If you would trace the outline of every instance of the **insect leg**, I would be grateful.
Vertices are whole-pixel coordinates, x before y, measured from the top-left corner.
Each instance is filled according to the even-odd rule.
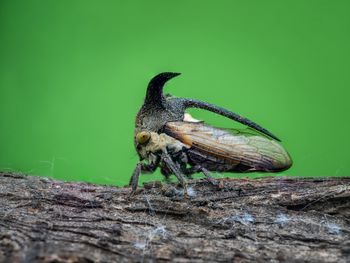
[[[218,185],[218,183],[211,175],[210,177],[210,172],[205,168],[201,167],[201,170],[202,172],[205,176],[208,182],[212,184],[213,185]]]
[[[188,197],[187,187],[187,183],[182,173],[180,172],[175,164],[171,158],[168,153],[164,153],[164,151],[161,157],[163,161],[169,168],[174,174],[180,182],[180,183],[184,189],[184,196],[187,197]]]
[[[132,192],[131,192],[132,194],[136,191],[138,183],[140,172],[141,174],[142,164],[140,163],[138,163],[135,168],[131,178],[130,179],[129,185],[132,186]]]
[[[187,175],[191,175],[195,173],[201,172],[201,167],[200,165],[196,165],[189,168],[187,168],[184,170],[184,174]]]
[[[155,171],[159,163],[159,160],[158,160],[154,163],[149,164],[139,163],[137,164],[132,175],[130,179],[129,185],[132,186],[132,193],[134,193],[136,191],[139,179],[139,177],[141,173],[141,171],[146,172],[151,172]]]
[[[202,172],[206,178],[208,182],[214,185],[216,185],[217,184],[214,178],[210,176],[210,172],[205,168],[204,168],[197,164],[197,165],[191,167],[184,170],[184,172],[186,175],[190,175],[194,173]]]

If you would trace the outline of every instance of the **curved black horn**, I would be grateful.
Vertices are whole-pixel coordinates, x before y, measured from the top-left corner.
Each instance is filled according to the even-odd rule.
[[[163,107],[163,103],[165,99],[163,95],[163,88],[165,83],[169,80],[181,74],[182,73],[164,72],[159,74],[152,78],[148,85],[146,96],[144,103],[145,104],[150,104],[154,106],[158,105]]]
[[[278,141],[280,141],[280,139],[264,128],[256,123],[250,120],[230,111],[221,107],[194,99],[182,99],[183,107],[186,108],[200,108],[221,115],[245,125],[254,129]]]

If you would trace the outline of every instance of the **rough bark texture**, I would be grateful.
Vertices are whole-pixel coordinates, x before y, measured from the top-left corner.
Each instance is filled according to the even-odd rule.
[[[165,185],[158,182],[147,184],[134,197],[128,198],[130,189],[79,183],[67,183],[39,177],[27,177],[14,174],[2,173],[0,177],[0,262],[168,262],[309,262],[350,262],[350,178],[281,178],[245,179],[220,179],[215,187],[204,180],[190,181],[190,199],[184,199],[176,185]]]

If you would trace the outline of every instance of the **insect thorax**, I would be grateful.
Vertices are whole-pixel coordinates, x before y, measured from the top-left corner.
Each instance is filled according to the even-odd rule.
[[[183,149],[188,148],[186,145],[179,141],[163,133],[159,134],[158,134],[154,132],[149,132],[150,134],[150,138],[147,143],[146,143],[142,145],[138,144],[137,150],[140,156],[143,160],[147,160],[152,162],[155,156],[159,156],[163,153],[168,153],[171,155],[175,155],[183,151]]]

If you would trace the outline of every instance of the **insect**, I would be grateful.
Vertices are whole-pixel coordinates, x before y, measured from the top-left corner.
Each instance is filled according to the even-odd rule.
[[[280,141],[277,137],[259,125],[237,114],[218,106],[193,99],[180,98],[163,94],[163,87],[167,81],[181,74],[180,73],[164,72],[152,78],[148,85],[144,102],[136,117],[134,143],[140,159],[130,180],[133,194],[136,190],[140,173],[152,173],[159,167],[162,174],[166,177],[175,175],[184,189],[184,194],[187,195],[187,187],[186,178],[195,173],[201,172],[210,179],[210,171],[223,172],[252,172],[256,171],[267,172],[279,172],[287,169],[292,165],[292,161],[288,153],[278,141]],[[188,108],[200,108],[221,115],[248,126],[252,130],[237,130],[214,127],[203,122],[194,119],[184,111]]]

